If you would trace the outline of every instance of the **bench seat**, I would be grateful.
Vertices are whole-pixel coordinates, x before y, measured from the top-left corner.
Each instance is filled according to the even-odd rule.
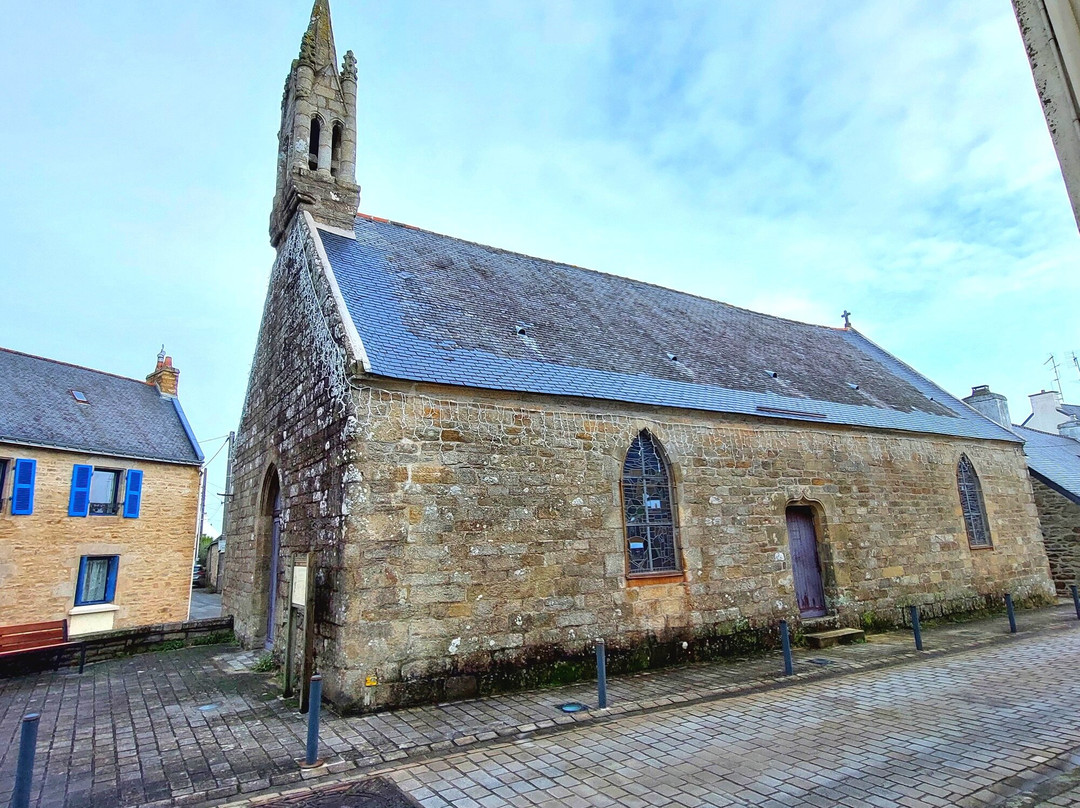
[[[61,653],[68,648],[80,648],[79,673],[84,672],[86,648],[85,642],[68,640],[67,631],[67,619],[55,621],[47,621],[20,625],[0,626],[0,658],[29,654],[55,652],[54,669],[58,669]]]

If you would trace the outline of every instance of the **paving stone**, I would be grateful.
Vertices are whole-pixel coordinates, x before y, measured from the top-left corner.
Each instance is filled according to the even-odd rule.
[[[577,733],[592,733],[574,758],[595,770],[566,781],[606,795],[588,776],[622,789],[651,766],[668,774],[694,770],[693,756],[709,756],[720,713],[729,719],[722,729],[732,750],[699,777],[730,776],[769,777],[769,800],[792,797],[781,785],[786,775],[800,776],[804,795],[872,775],[870,794],[892,781],[897,789],[932,784],[940,793],[897,791],[897,798],[958,800],[965,790],[952,787],[963,775],[970,789],[990,789],[1021,773],[1057,762],[1077,743],[1045,718],[1045,702],[1017,699],[1003,672],[990,665],[979,675],[953,663],[970,657],[960,649],[982,647],[987,660],[1031,646],[1030,664],[1040,671],[1052,660],[1066,658],[1080,636],[1071,603],[1055,609],[1019,612],[1021,634],[1011,637],[1004,618],[924,628],[927,654],[915,655],[906,632],[870,635],[868,643],[796,654],[797,676],[783,681],[778,657],[662,670],[608,680],[612,709],[565,717],[556,707],[569,701],[595,702],[595,686],[591,683],[351,718],[323,709],[322,751],[337,767],[365,771],[405,755],[462,754],[485,742],[514,752],[482,760],[528,782],[560,782],[557,772],[567,759],[542,747],[507,746],[506,739],[525,736],[519,743]],[[131,657],[89,666],[83,676],[65,670],[0,681],[0,806],[11,798],[19,723],[23,712],[41,711],[36,805],[70,808],[176,801],[286,787],[302,778],[295,761],[303,754],[307,720],[279,696],[271,676],[250,671],[259,654],[218,646]],[[926,699],[940,692],[957,693],[995,727],[1021,728],[1016,755],[1002,755],[999,735],[973,735],[948,726],[936,737],[917,732],[906,721],[884,721],[873,731],[882,748],[870,749],[849,731],[850,721],[876,715],[919,714]],[[792,732],[775,732],[775,717],[745,695],[703,705],[698,702],[761,685],[788,684],[774,695],[782,705],[812,686],[821,700],[804,708],[817,718],[814,738],[841,757],[831,780],[812,759],[799,759],[801,744]],[[652,742],[635,765],[608,765],[622,757],[623,741],[613,742],[610,729],[645,720]],[[920,673],[919,686],[880,691],[870,684],[899,671]],[[470,771],[467,758],[442,770],[450,780]],[[465,794],[479,805],[493,790],[483,783]],[[712,790],[719,805],[736,792]],[[643,714],[644,702],[656,702],[663,711]],[[754,746],[764,733],[771,733],[771,746]],[[809,657],[831,660],[827,667],[808,664]],[[880,666],[907,660],[915,663],[897,669]],[[1014,793],[1025,784],[1017,781],[1000,793]],[[927,770],[943,774],[937,781],[924,777]],[[774,756],[783,753],[786,766],[778,767]]]

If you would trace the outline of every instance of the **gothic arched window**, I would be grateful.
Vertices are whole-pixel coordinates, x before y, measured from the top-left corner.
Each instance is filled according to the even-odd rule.
[[[631,574],[678,571],[679,567],[675,536],[676,527],[673,504],[671,476],[661,448],[647,431],[642,431],[633,441],[627,453],[623,468],[622,491],[625,520],[627,557]]]
[[[342,153],[343,128],[340,122],[334,122],[332,129],[331,167],[330,168],[331,176],[338,176]]]
[[[957,483],[969,545],[973,547],[992,547],[990,532],[980,482],[972,464],[966,455],[962,455],[957,468]]]
[[[317,170],[319,166],[319,154],[321,134],[321,120],[318,116],[313,116],[310,123],[309,144],[309,170]]]

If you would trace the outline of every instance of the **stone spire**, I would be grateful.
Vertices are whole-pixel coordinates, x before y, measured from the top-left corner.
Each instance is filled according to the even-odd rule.
[[[281,242],[298,210],[309,210],[316,221],[351,231],[359,199],[359,190],[355,178],[357,68],[352,50],[347,52],[339,69],[338,65],[328,0],[315,0],[308,27],[302,38],[298,58],[293,61],[284,89],[279,144],[276,189],[270,223],[271,242],[275,247]]]

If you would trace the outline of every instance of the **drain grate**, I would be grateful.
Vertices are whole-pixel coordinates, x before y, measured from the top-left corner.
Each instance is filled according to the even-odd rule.
[[[834,660],[829,659],[825,658],[811,658],[806,661],[812,664],[822,666],[826,666],[836,664]]]

